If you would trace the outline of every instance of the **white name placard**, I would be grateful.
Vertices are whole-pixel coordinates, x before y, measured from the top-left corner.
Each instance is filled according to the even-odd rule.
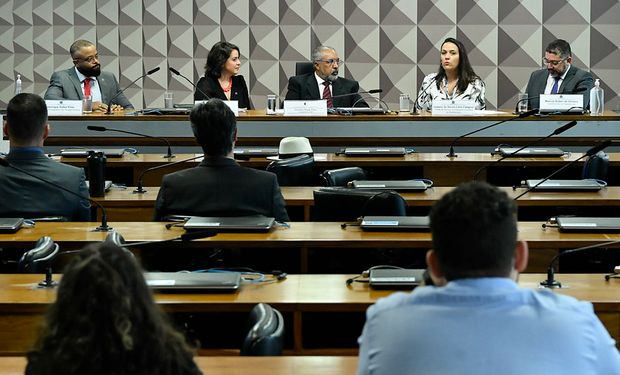
[[[472,100],[432,100],[432,107],[431,111],[433,116],[438,115],[472,115],[476,114],[476,102]]]
[[[45,100],[49,116],[59,115],[68,116],[82,116],[82,100]]]
[[[554,94],[544,95],[544,94],[540,96],[539,112],[543,112],[566,111],[583,111],[583,95],[579,94]]]
[[[284,115],[287,116],[293,115],[302,116],[327,116],[327,100],[284,100]]]
[[[236,100],[229,100],[227,101],[223,101],[233,112],[236,115],[234,116],[238,116],[239,110],[238,101]],[[194,102],[194,105],[197,105],[202,104],[207,102],[209,100],[198,100]]]
[[[6,154],[8,153],[10,148],[8,139],[6,139],[5,141],[4,136],[0,136],[0,154]],[[1,113],[0,115],[0,124],[4,124],[3,120],[3,116]]]

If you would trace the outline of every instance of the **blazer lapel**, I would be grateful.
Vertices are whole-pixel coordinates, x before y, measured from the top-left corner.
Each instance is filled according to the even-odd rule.
[[[571,84],[571,80],[572,80],[577,70],[571,67],[564,78],[560,87],[558,90],[558,93],[564,93],[566,87]]]
[[[69,79],[72,83],[76,91],[77,95],[77,96],[81,101],[83,98],[83,94],[82,90],[81,83],[75,71],[75,68],[71,68],[69,69],[68,70],[68,75]]]
[[[322,94],[320,90],[319,89],[317,82],[315,78],[314,73],[310,73],[306,79],[305,87],[306,87],[308,91],[308,95],[311,100],[317,100],[322,98]]]

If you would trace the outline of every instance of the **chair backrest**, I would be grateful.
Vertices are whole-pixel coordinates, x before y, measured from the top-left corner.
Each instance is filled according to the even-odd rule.
[[[358,217],[367,215],[380,216],[407,216],[407,204],[403,197],[394,191],[385,191],[381,192],[373,191],[350,189],[338,187],[317,189],[313,192],[314,200],[314,210],[313,221],[355,221]]]
[[[609,164],[609,157],[604,151],[600,151],[600,152],[594,155],[590,156],[584,164],[582,174],[582,178],[586,179],[589,178],[602,180],[606,181],[607,179]]]
[[[295,75],[301,75],[311,73],[314,71],[313,63],[311,62],[296,62],[295,71]]]
[[[315,186],[314,165],[314,159],[312,156],[304,154],[292,158],[279,160],[271,162],[267,167],[266,170],[276,174],[280,186]]]
[[[284,323],[283,318],[280,312],[269,305],[264,303],[258,303],[251,311],[249,317],[249,329],[241,348],[241,355],[246,356],[273,356],[282,355],[284,335]]]
[[[347,167],[345,168],[336,169],[330,170],[325,170],[321,175],[324,182],[325,186],[339,186],[346,187],[349,182],[355,180],[367,180],[367,174],[362,168],[358,167]]]

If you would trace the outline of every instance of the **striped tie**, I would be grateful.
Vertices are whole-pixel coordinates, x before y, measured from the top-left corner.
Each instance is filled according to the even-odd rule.
[[[558,93],[559,83],[560,77],[555,77],[554,80],[555,80],[551,90],[550,94],[556,94]]]
[[[324,85],[323,94],[322,98],[327,100],[327,107],[329,108],[333,108],[333,101],[330,89],[329,87],[330,83],[329,81],[324,81],[323,84]]]

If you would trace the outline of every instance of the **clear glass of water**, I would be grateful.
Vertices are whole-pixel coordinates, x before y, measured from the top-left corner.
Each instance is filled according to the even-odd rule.
[[[83,113],[91,113],[93,109],[92,95],[84,95],[83,98],[82,103],[83,109]]]
[[[276,112],[277,103],[276,102],[276,95],[274,94],[270,94],[266,96],[268,97],[267,98],[266,113],[269,114],[275,114]]]
[[[518,102],[517,109],[518,113],[523,113],[527,112],[528,108],[528,102],[529,102],[527,93],[519,93],[518,96]]]
[[[164,95],[164,107],[167,108],[174,108],[174,96],[173,92],[165,92]]]

